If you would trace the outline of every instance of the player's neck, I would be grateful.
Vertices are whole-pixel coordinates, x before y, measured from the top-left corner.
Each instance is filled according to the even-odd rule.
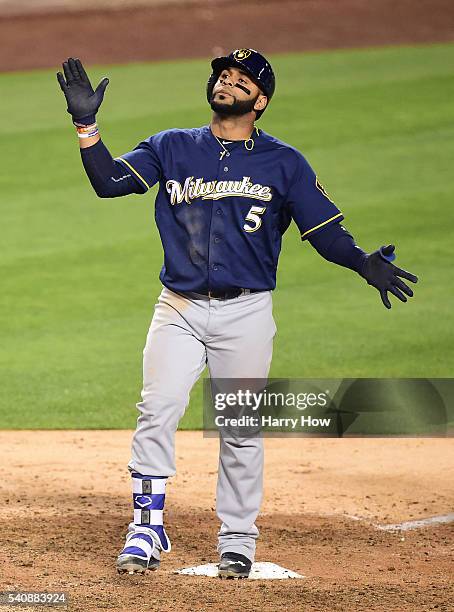
[[[210,126],[212,133],[219,138],[227,140],[247,140],[249,139],[254,128],[253,116],[255,119],[255,113],[248,113],[247,115],[239,116],[222,117],[215,113],[213,114]]]

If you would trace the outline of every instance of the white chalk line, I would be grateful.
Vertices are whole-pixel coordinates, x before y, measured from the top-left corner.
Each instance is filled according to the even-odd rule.
[[[454,522],[454,513],[449,513],[445,515],[438,515],[410,521],[404,521],[400,523],[388,524],[382,524],[376,523],[369,518],[368,517],[345,513],[308,513],[306,516],[326,518],[341,518],[348,519],[353,521],[367,524],[369,526],[379,530],[388,531],[405,531]]]
[[[388,531],[405,531],[432,526],[435,525],[444,524],[454,522],[454,513],[448,513],[450,514],[429,517],[422,519],[402,522],[397,524],[375,525],[377,529]]]
[[[357,522],[364,522],[379,530],[388,531],[406,531],[421,528],[454,522],[454,513],[447,513],[449,514],[433,516],[409,521],[404,521],[400,523],[388,524],[381,524],[375,523],[368,518],[355,515],[347,514],[339,515]]]

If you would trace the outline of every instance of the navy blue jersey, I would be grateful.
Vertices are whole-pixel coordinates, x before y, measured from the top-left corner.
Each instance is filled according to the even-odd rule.
[[[176,291],[219,291],[237,288],[272,290],[276,284],[276,272],[283,234],[294,218],[303,240],[330,224],[342,221],[343,215],[330,199],[303,155],[294,148],[256,128],[250,141],[225,141],[214,137],[209,126],[199,128],[168,130],[147,138],[132,151],[117,158],[137,180],[145,192],[159,181],[159,189],[156,199],[155,216],[164,251],[164,264],[159,278],[165,286]]]

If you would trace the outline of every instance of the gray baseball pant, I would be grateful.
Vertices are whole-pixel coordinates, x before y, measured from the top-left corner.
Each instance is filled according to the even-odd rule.
[[[136,405],[140,413],[132,443],[132,455],[128,469],[147,475],[171,477],[175,474],[175,433],[189,401],[189,393],[207,364],[212,378],[248,378],[267,379],[272,356],[272,346],[276,328],[272,313],[272,300],[271,291],[247,294],[232,299],[220,300],[193,293],[180,294],[163,287],[156,306],[144,349],[142,401]],[[228,551],[242,554],[254,561],[256,540],[259,534],[255,522],[261,504],[263,489],[263,440],[260,436],[227,438],[219,436],[220,445],[216,503],[216,509],[221,525],[218,535],[218,551],[220,555]]]

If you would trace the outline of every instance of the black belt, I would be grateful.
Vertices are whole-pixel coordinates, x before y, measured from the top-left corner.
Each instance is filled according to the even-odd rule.
[[[209,297],[209,298],[222,300],[235,298],[241,295],[245,295],[262,291],[264,290],[236,288],[231,290],[223,291],[200,291],[200,293]]]

